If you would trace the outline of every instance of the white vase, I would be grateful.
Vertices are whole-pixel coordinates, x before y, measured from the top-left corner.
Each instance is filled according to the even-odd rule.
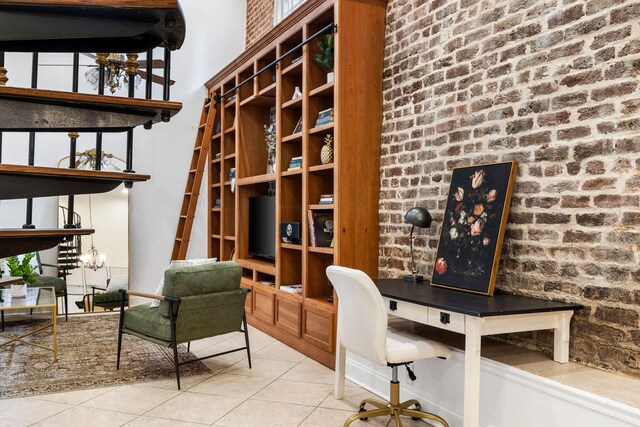
[[[333,82],[334,80],[334,72],[331,72],[327,73],[327,83]]]
[[[19,284],[12,284],[11,287],[11,292],[12,298],[21,298],[26,296],[27,287],[26,283],[21,283]]]
[[[293,94],[292,99],[296,99],[303,95],[302,94],[302,93],[299,86],[296,86]]]

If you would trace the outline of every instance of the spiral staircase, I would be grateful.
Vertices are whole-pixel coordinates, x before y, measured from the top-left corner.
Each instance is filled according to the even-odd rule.
[[[151,179],[148,175],[133,172],[133,129],[141,125],[150,130],[155,123],[168,122],[182,107],[181,103],[169,101],[171,52],[181,47],[185,36],[185,21],[178,0],[38,0],[27,2],[23,0],[0,0],[0,200],[27,199],[26,220],[22,228],[0,229],[0,258],[8,256],[48,249],[63,244],[70,260],[77,251],[78,236],[92,234],[95,230],[79,228],[73,212],[73,196],[107,192],[124,183],[128,186]],[[101,77],[97,94],[78,93],[78,53],[83,52],[127,52],[126,73],[131,77],[138,73],[138,53],[146,52],[147,65],[153,63],[153,48],[164,48],[164,87],[162,100],[152,100],[152,79],[147,80],[145,99],[136,98],[133,83],[129,84],[129,97],[104,96],[104,78],[107,53],[97,53],[97,63]],[[96,133],[96,154],[99,160],[102,153],[102,133],[126,133],[127,169],[122,172],[102,171],[97,160],[97,170],[75,169],[75,155],[77,139],[82,132]],[[74,53],[73,82],[69,92],[37,89],[38,56],[40,52]],[[34,164],[36,135],[42,132],[68,132],[71,156],[68,168],[41,167]],[[54,196],[69,195],[68,215],[64,228],[50,229],[37,228],[33,223],[33,198]],[[32,84],[30,88],[10,87],[11,71],[4,68],[5,52],[33,52]],[[2,134],[9,132],[29,132],[29,165],[2,164]]]

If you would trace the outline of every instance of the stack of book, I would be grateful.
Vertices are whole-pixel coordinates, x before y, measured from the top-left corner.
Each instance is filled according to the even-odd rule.
[[[217,209],[221,208],[221,200],[220,198],[216,198],[214,204],[214,208]]]
[[[230,168],[228,177],[230,181],[231,180],[235,179],[235,168]]]
[[[288,168],[289,172],[291,170],[297,170],[302,168],[302,160],[303,160],[302,156],[297,156],[299,157],[293,157],[290,161]]]
[[[329,205],[333,204],[333,194],[322,194],[320,197],[319,205],[320,204],[325,204]]]
[[[323,110],[318,113],[318,116],[316,121],[315,126],[318,127],[331,123],[333,123],[334,119],[334,109],[332,108],[328,108],[330,109]]]
[[[312,247],[333,247],[333,234],[334,228],[333,211],[327,210],[308,210],[309,234],[309,245]]]

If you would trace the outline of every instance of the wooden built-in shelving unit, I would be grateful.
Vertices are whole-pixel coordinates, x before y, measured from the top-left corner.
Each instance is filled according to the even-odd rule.
[[[247,304],[248,319],[251,324],[326,365],[333,368],[334,361],[337,300],[324,271],[331,264],[361,269],[372,276],[377,276],[378,244],[378,207],[380,140],[382,115],[382,77],[386,0],[310,0],[206,84],[211,99],[228,91],[330,24],[335,24],[335,80],[328,83],[326,72],[313,60],[319,51],[317,38],[221,100],[221,120],[212,138],[209,165],[209,256],[227,260],[232,254],[243,269],[242,286],[253,289]],[[249,253],[249,199],[255,196],[264,196],[274,186],[276,191],[276,260],[270,261],[251,257]],[[310,244],[307,214],[308,210],[333,212],[335,234],[333,247],[314,247]],[[276,173],[267,174],[267,156],[264,126],[268,123],[271,109],[276,111]],[[283,243],[279,237],[280,222],[300,222],[302,230],[301,244]],[[334,138],[334,163],[322,164],[320,154],[327,134]],[[334,108],[334,122],[315,127],[318,112]],[[302,284],[302,294],[293,294],[281,290],[281,286]],[[291,158],[303,156],[302,169],[288,170]],[[334,194],[334,204],[319,205],[322,194]],[[232,192],[229,174],[235,168],[235,188]],[[292,99],[296,87],[300,88],[302,96]],[[295,129],[301,118],[303,123],[300,132]]]

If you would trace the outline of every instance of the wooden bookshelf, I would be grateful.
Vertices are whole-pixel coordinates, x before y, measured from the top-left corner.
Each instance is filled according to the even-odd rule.
[[[226,260],[232,256],[242,267],[242,286],[253,290],[246,306],[249,323],[329,367],[334,366],[337,299],[325,273],[326,267],[333,264],[360,269],[377,278],[378,250],[378,209],[380,140],[382,111],[382,80],[386,0],[309,0],[258,42],[205,84],[212,98],[229,90],[331,23],[336,24],[340,30],[335,34],[335,81],[327,81],[326,72],[313,60],[319,51],[316,39],[283,60],[224,98],[219,129],[223,129],[212,142],[211,156],[221,155],[209,161],[209,255]],[[249,252],[249,199],[264,195],[275,188],[276,198],[276,257],[273,261],[254,258]],[[334,234],[333,247],[314,247],[309,242],[308,210],[333,212]],[[276,116],[276,173],[268,173],[265,128],[272,113]],[[279,237],[280,222],[300,222],[303,241],[299,244],[283,243]],[[320,156],[326,135],[333,137],[334,163],[322,164]],[[319,111],[334,108],[334,122],[315,126]],[[304,160],[301,169],[288,170],[291,159],[301,156]],[[302,284],[302,294],[281,291],[282,286]],[[318,204],[322,194],[334,194],[334,203],[329,205]],[[229,176],[231,168],[235,169],[235,186],[233,192]],[[302,96],[293,98],[296,86],[300,88]]]

